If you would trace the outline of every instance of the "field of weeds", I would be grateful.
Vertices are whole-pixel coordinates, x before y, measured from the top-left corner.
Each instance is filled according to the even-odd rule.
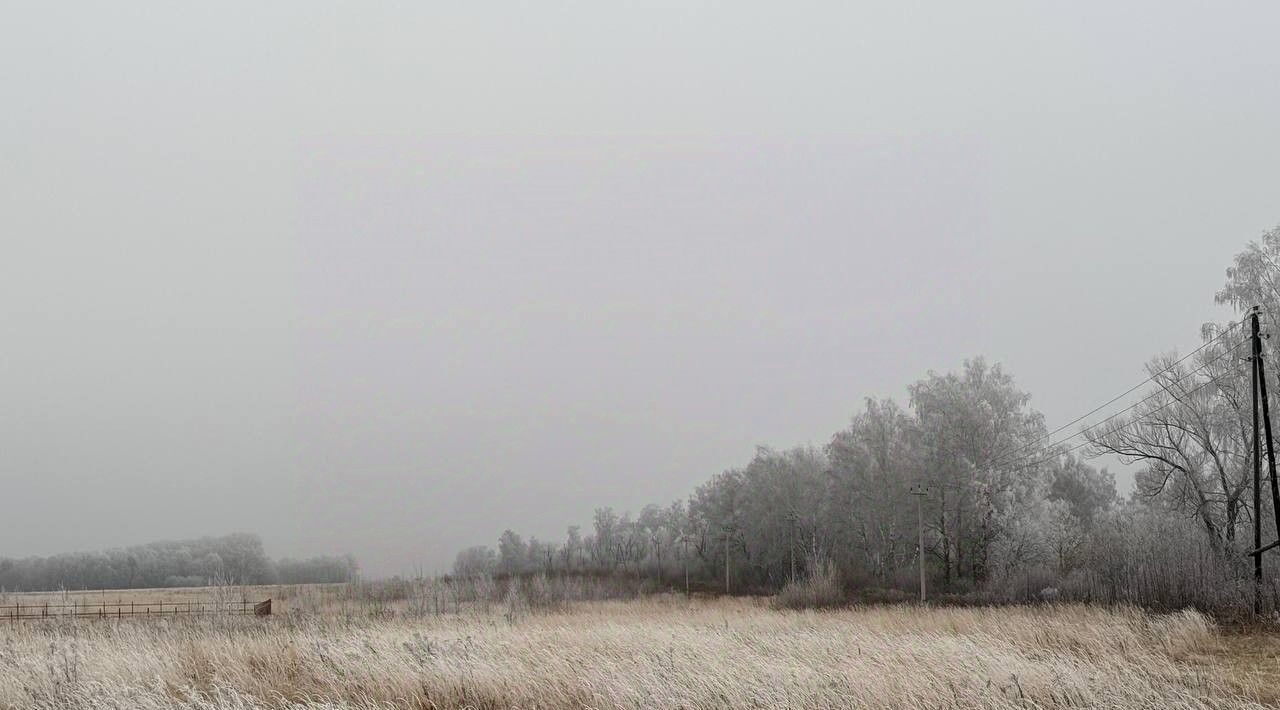
[[[1066,708],[1249,708],[1273,705],[1277,700],[1277,641],[1268,635],[1225,633],[1194,611],[1158,616],[1135,610],[1082,607],[923,608],[906,605],[813,611],[776,610],[767,600],[660,597],[629,601],[573,602],[553,610],[537,609],[515,598],[486,607],[468,606],[459,613],[398,613],[372,604],[363,610],[326,603],[327,611],[288,610],[271,618],[213,617],[184,619],[44,621],[0,624],[0,708]]]

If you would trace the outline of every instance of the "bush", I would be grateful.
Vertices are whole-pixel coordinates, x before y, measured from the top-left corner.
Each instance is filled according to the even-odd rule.
[[[844,601],[843,591],[840,584],[838,571],[833,561],[825,556],[815,555],[809,558],[807,575],[802,579],[788,582],[772,600],[772,605],[778,609],[803,609],[828,608],[841,605]]]

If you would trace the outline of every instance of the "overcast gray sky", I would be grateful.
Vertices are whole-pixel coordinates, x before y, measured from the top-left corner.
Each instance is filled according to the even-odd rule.
[[[1232,253],[1280,220],[1280,55],[1274,51],[1280,4],[1141,2],[575,3],[5,3],[0,41],[0,555],[42,554],[244,530],[262,534],[272,555],[352,551],[373,575],[444,569],[459,546],[494,541],[504,526],[554,539],[605,503],[624,509],[682,497],[707,476],[750,459],[754,445],[823,444],[870,395],[900,398],[909,382],[982,353],[1011,369],[1053,428],[1134,384],[1151,354],[1194,346]]]

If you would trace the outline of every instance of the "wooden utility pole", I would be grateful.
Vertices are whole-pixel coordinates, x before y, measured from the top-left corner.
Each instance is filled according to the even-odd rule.
[[[789,523],[789,548],[790,570],[790,582],[794,583],[796,578],[795,561],[795,527],[797,515],[794,510],[788,512],[787,516]]]
[[[732,527],[725,527],[725,591],[726,595],[731,594],[730,577],[730,545],[732,534]]]
[[[927,600],[926,587],[926,576],[923,515],[923,499],[927,494],[927,487],[922,485],[912,486],[910,491],[911,495],[915,496],[917,501],[918,523],[918,550],[920,597],[920,602],[924,604]]]
[[[1258,406],[1259,362],[1260,342],[1258,321],[1255,316],[1252,320],[1251,349],[1252,399],[1252,426],[1253,440],[1252,463],[1253,468],[1254,550],[1254,614],[1261,614],[1262,577],[1261,502],[1260,460],[1261,452],[1259,434]]]
[[[680,542],[682,543],[683,553],[682,557],[683,561],[686,597],[690,596],[689,569],[689,558],[688,553],[689,537],[687,533],[682,533],[680,537]]]
[[[1264,360],[1259,332],[1259,310],[1255,307],[1251,315],[1256,372],[1258,383],[1258,396],[1261,401],[1268,467],[1271,486],[1273,509],[1278,538],[1280,542],[1280,483],[1277,479],[1272,430]]]

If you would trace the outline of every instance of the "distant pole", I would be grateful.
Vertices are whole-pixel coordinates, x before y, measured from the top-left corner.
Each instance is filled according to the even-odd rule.
[[[789,525],[789,547],[790,569],[790,580],[793,584],[795,580],[795,551],[794,542],[796,515],[794,511],[789,511],[788,515]]]
[[[1254,615],[1261,614],[1262,574],[1262,553],[1258,550],[1262,547],[1261,534],[1261,483],[1260,479],[1261,457],[1258,411],[1259,363],[1258,357],[1260,350],[1259,325],[1257,318],[1252,317],[1251,351],[1252,399],[1252,422],[1253,444],[1252,458],[1253,474],[1254,538],[1254,579],[1255,583],[1254,596]]]
[[[730,594],[730,543],[731,535],[730,530],[726,527],[725,534],[725,583],[726,595]]]
[[[1255,308],[1251,315],[1254,338],[1254,347],[1256,351],[1256,361],[1258,385],[1258,393],[1261,403],[1265,435],[1268,469],[1271,485],[1273,509],[1278,538],[1280,536],[1280,483],[1277,479],[1275,455],[1265,370],[1265,363],[1261,343],[1261,338],[1258,334],[1259,325],[1258,318],[1259,309]]]
[[[682,536],[684,555],[683,553],[685,585],[686,597],[688,597],[690,593],[689,574],[689,567],[688,546],[689,540],[687,534]]]
[[[911,495],[915,496],[917,501],[918,525],[918,550],[919,572],[920,600],[923,605],[927,600],[924,536],[923,513],[923,499],[927,492],[927,487],[918,484],[910,490]]]

